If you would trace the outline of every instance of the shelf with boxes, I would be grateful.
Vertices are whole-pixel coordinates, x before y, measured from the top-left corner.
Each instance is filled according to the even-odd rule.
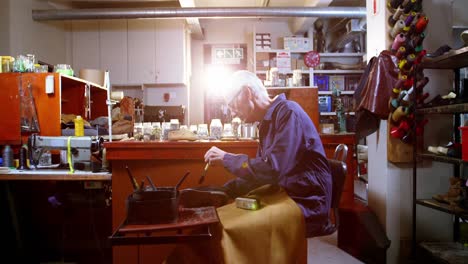
[[[280,37],[282,43],[274,44],[273,45],[278,47],[272,47],[272,40],[272,34],[268,33],[254,33],[254,73],[258,75],[264,82],[265,86],[270,87],[311,87],[310,75],[310,70],[304,62],[304,55],[312,50],[312,39],[307,37],[297,36],[284,36]],[[273,43],[275,43],[276,38],[274,38]]]

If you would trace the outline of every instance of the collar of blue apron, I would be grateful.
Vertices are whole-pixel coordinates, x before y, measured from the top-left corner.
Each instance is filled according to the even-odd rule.
[[[277,96],[270,106],[265,115],[264,120],[271,120],[272,118],[272,116],[277,105],[281,103],[282,101],[286,100],[286,97],[284,93],[282,93]]]

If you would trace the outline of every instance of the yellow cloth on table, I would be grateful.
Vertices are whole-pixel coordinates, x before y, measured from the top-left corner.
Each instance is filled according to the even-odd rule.
[[[212,240],[202,241],[195,243],[179,244],[164,263],[170,264],[175,263],[204,263],[217,263],[272,264],[298,263],[300,258],[304,256],[301,251],[306,247],[305,224],[301,209],[297,205],[286,193],[282,188],[265,185],[249,193],[248,197],[254,197],[260,200],[261,208],[255,211],[236,208],[235,202],[216,209],[221,223]]]
[[[257,197],[260,201],[262,207],[258,210],[254,211],[237,208],[234,202],[217,209],[222,226],[222,232],[221,243],[223,258],[226,263],[294,263],[299,255],[301,247],[305,241],[305,227],[304,218],[302,212],[295,202],[289,197],[283,189],[271,187],[267,185],[250,192],[248,196]]]

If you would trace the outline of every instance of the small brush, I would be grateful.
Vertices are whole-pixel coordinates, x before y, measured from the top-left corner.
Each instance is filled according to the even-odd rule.
[[[209,162],[207,162],[202,173],[198,183],[201,184],[204,182],[205,176],[209,167]]]

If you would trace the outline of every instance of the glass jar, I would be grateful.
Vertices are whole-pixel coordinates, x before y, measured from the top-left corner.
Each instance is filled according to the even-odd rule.
[[[223,131],[223,135],[221,136],[226,137],[231,137],[235,136],[233,134],[232,125],[228,123],[226,123],[225,125],[224,123]]]
[[[190,125],[189,130],[195,134],[197,134],[198,130],[197,132],[197,125]]]
[[[219,139],[223,136],[222,135],[223,126],[220,119],[212,119],[210,125],[210,137],[214,139]]]
[[[179,122],[179,120],[177,119],[170,119],[170,129],[173,130],[178,130],[180,125]]]
[[[292,82],[293,86],[302,86],[302,70],[298,69],[294,70],[293,71],[293,75]]]
[[[171,123],[169,122],[163,122],[162,125],[162,140],[168,140],[168,134],[171,129]]]
[[[202,139],[207,139],[208,137],[208,128],[207,124],[199,124],[198,127],[197,133],[199,138]]]
[[[73,70],[70,65],[64,64],[58,64],[54,67],[54,71],[65,75],[73,76],[74,74]]]
[[[152,133],[151,139],[154,140],[161,140],[162,133],[161,126],[160,122],[152,122]]]
[[[231,122],[232,132],[234,137],[239,138],[240,136],[240,128],[241,122],[240,118],[236,117],[234,118],[233,118]]]
[[[153,128],[151,122],[144,122],[143,125],[143,140],[146,141],[150,141],[151,139],[152,132]]]

